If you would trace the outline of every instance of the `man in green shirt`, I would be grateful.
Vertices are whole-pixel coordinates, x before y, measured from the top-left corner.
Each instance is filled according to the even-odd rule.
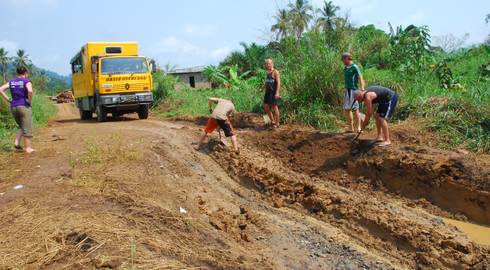
[[[353,59],[351,53],[344,53],[342,56],[342,60],[345,66],[344,69],[345,91],[344,96],[344,104],[343,108],[347,119],[350,132],[361,132],[361,119],[359,111],[359,103],[354,96],[354,92],[359,89],[359,82],[360,84],[360,90],[364,90],[365,86],[365,82],[360,69],[357,65],[353,63]],[[354,119],[357,128],[354,130],[354,123]]]

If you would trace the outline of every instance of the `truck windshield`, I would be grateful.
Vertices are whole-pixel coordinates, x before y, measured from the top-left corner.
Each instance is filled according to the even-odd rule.
[[[101,65],[102,74],[106,75],[117,74],[126,74],[143,73],[147,73],[148,69],[147,64],[144,58],[109,58],[102,60]]]

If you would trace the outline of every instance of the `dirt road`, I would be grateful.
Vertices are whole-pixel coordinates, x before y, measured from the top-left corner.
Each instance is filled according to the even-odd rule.
[[[483,161],[453,153],[424,148],[406,142],[388,150],[371,148],[366,140],[352,148],[350,135],[328,134],[300,127],[283,127],[279,130],[261,130],[253,115],[241,115],[237,123],[240,143],[245,146],[239,157],[212,140],[201,153],[193,150],[191,144],[197,137],[200,127],[196,122],[124,119],[103,123],[77,121],[77,111],[69,104],[59,104],[59,117],[46,128],[37,131],[35,142],[38,152],[30,156],[13,152],[0,154],[0,269],[415,269],[489,269],[489,248],[482,239],[469,238],[443,218],[490,224],[490,182]]]

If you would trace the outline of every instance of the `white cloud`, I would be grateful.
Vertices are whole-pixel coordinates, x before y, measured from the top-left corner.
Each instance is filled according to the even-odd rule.
[[[18,44],[16,42],[5,39],[4,40],[0,40],[0,48],[3,48],[8,51],[12,54],[18,49]]]
[[[203,25],[186,25],[184,29],[184,33],[189,36],[193,36],[206,37],[210,36],[215,33],[215,29],[214,27],[210,25],[205,24]]]
[[[214,59],[218,60],[222,60],[223,59],[231,53],[231,48],[227,47],[223,47],[214,50],[210,52],[210,56]]]
[[[407,21],[411,22],[411,24],[417,24],[421,22],[422,22],[425,17],[424,13],[422,11],[418,11],[414,13],[409,15],[407,19]]]
[[[197,46],[189,42],[181,40],[173,36],[165,38],[155,44],[154,51],[158,53],[177,53],[197,55],[203,55],[203,50]]]

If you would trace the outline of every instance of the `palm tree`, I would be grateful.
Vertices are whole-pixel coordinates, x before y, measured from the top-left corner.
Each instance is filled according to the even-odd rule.
[[[296,0],[294,4],[292,3],[289,4],[291,19],[292,26],[294,29],[298,40],[300,39],[302,34],[307,30],[310,22],[313,17],[312,15],[313,7],[309,4],[307,0]]]
[[[328,1],[324,0],[324,6],[322,9],[318,9],[318,13],[321,15],[317,18],[316,25],[317,27],[323,29],[324,33],[330,31],[334,29],[335,20],[337,17],[336,12],[340,9],[339,7],[334,5],[333,1]]]
[[[21,49],[19,49],[16,54],[15,59],[15,63],[17,67],[24,67],[28,69],[30,69],[32,64],[28,54],[27,54],[25,50]]]
[[[169,73],[174,72],[178,67],[178,65],[174,65],[169,62],[168,62],[163,66],[163,70],[166,74]]]
[[[276,23],[271,27],[271,31],[276,33],[276,40],[285,39],[283,38],[287,37],[290,32],[291,28],[291,20],[289,12],[285,9],[279,9],[275,17],[276,21]]]
[[[4,83],[6,81],[7,73],[8,66],[10,62],[10,57],[8,57],[8,53],[4,48],[0,48],[0,67],[3,80]]]

